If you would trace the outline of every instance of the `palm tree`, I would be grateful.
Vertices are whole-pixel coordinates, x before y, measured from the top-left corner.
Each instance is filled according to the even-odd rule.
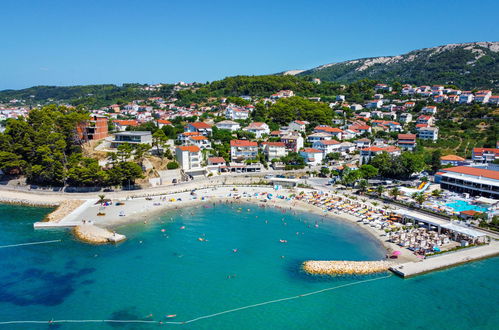
[[[384,191],[385,191],[385,187],[383,185],[379,185],[376,187],[376,191],[379,197],[381,197]]]
[[[366,180],[360,180],[358,184],[359,188],[359,192],[362,194],[367,190],[368,185],[368,181]]]
[[[401,193],[398,187],[395,187],[391,189],[389,193],[391,197],[392,196],[396,201],[399,195],[401,195]]]
[[[432,191],[432,196],[438,198],[442,196],[442,190],[438,189]]]
[[[102,204],[102,202],[103,204],[105,200],[105,196],[104,194],[100,194],[99,196],[98,194],[99,199],[98,203]]]
[[[417,192],[413,194],[412,197],[420,206],[423,204],[426,199],[426,196],[421,192]]]

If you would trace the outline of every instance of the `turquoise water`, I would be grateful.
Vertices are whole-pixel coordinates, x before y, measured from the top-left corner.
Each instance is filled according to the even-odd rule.
[[[448,206],[452,208],[457,212],[465,211],[467,210],[471,210],[481,212],[487,212],[489,208],[482,207],[477,205],[471,204],[465,201],[460,200],[456,200],[456,201],[451,203],[447,203],[446,206]]]
[[[196,208],[166,213],[155,221],[124,226],[117,230],[130,238],[120,245],[92,246],[75,242],[66,231],[34,231],[31,224],[45,215],[49,210],[0,205],[0,245],[58,239],[63,239],[61,243],[0,249],[0,320],[97,319],[149,319],[161,320],[167,314],[177,314],[176,320],[181,321],[242,306],[365,280],[380,278],[388,274],[365,277],[310,277],[299,272],[299,264],[305,259],[333,259],[372,260],[383,258],[384,252],[379,243],[351,224],[333,221],[323,222],[317,216],[306,214],[292,214],[245,204],[242,210],[225,205],[208,208]],[[497,277],[499,257],[405,280],[394,276],[301,298],[218,316],[182,326],[169,326],[192,329],[394,329],[494,329],[499,323],[499,284]],[[64,324],[50,327],[65,329],[153,329],[159,325]],[[11,329],[48,329],[47,325],[28,325],[0,326]],[[198,242],[198,237],[204,237],[207,242]],[[286,239],[288,243],[280,243],[278,239]]]

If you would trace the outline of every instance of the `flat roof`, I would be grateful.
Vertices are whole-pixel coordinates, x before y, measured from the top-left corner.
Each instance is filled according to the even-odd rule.
[[[126,131],[124,132],[118,132],[114,134],[117,135],[125,135],[140,136],[151,135],[151,132],[149,131]]]

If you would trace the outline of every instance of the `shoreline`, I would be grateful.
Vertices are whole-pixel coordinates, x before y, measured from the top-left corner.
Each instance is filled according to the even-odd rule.
[[[392,265],[391,270],[397,269],[397,266],[409,264],[420,264],[417,268],[426,267],[432,262],[423,262],[411,251],[389,241],[384,230],[367,224],[358,216],[344,212],[340,209],[332,211],[325,208],[323,204],[316,204],[307,197],[312,193],[318,193],[318,189],[300,188],[275,190],[270,186],[257,185],[236,187],[227,185],[215,186],[198,188],[193,190],[185,189],[174,191],[155,191],[138,195],[111,194],[106,196],[110,203],[102,205],[95,199],[82,200],[80,196],[64,196],[22,194],[15,200],[11,194],[10,201],[15,203],[21,201],[44,206],[56,204],[60,206],[51,213],[47,218],[53,217],[55,221],[35,223],[35,228],[62,227],[80,227],[84,224],[93,224],[85,227],[96,227],[90,231],[91,235],[76,234],[76,229],[72,231],[79,240],[92,244],[99,244],[115,242],[114,238],[118,235],[114,230],[122,226],[134,223],[156,221],[160,215],[171,210],[215,204],[233,203],[244,203],[256,205],[262,207],[270,207],[293,213],[300,212],[312,214],[318,217],[332,221],[341,221],[357,227],[378,243],[385,251],[385,257],[377,261],[384,265],[389,261]],[[388,259],[389,254],[395,251],[399,252],[398,259]],[[366,207],[373,207],[373,201],[367,198],[363,201]],[[338,196],[347,203],[360,203],[357,201],[349,201],[349,196]],[[334,268],[336,264],[324,270],[325,275]],[[298,196],[305,192],[304,198],[296,198],[290,195]],[[391,208],[381,204],[381,209],[387,209]],[[334,263],[347,261],[329,261]],[[27,197],[29,196],[29,200],[20,197]],[[7,198],[0,199],[0,203]]]

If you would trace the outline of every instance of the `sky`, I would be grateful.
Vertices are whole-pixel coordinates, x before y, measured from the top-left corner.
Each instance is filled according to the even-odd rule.
[[[0,0],[0,89],[18,89],[39,85],[71,85],[113,83],[205,82],[221,79],[228,76],[269,74],[294,69],[307,69],[324,64],[359,58],[402,54],[412,50],[452,43],[483,41],[499,41],[499,26],[497,17],[499,1],[404,1],[398,0],[298,1],[265,0],[233,1],[109,0],[14,0]]]

